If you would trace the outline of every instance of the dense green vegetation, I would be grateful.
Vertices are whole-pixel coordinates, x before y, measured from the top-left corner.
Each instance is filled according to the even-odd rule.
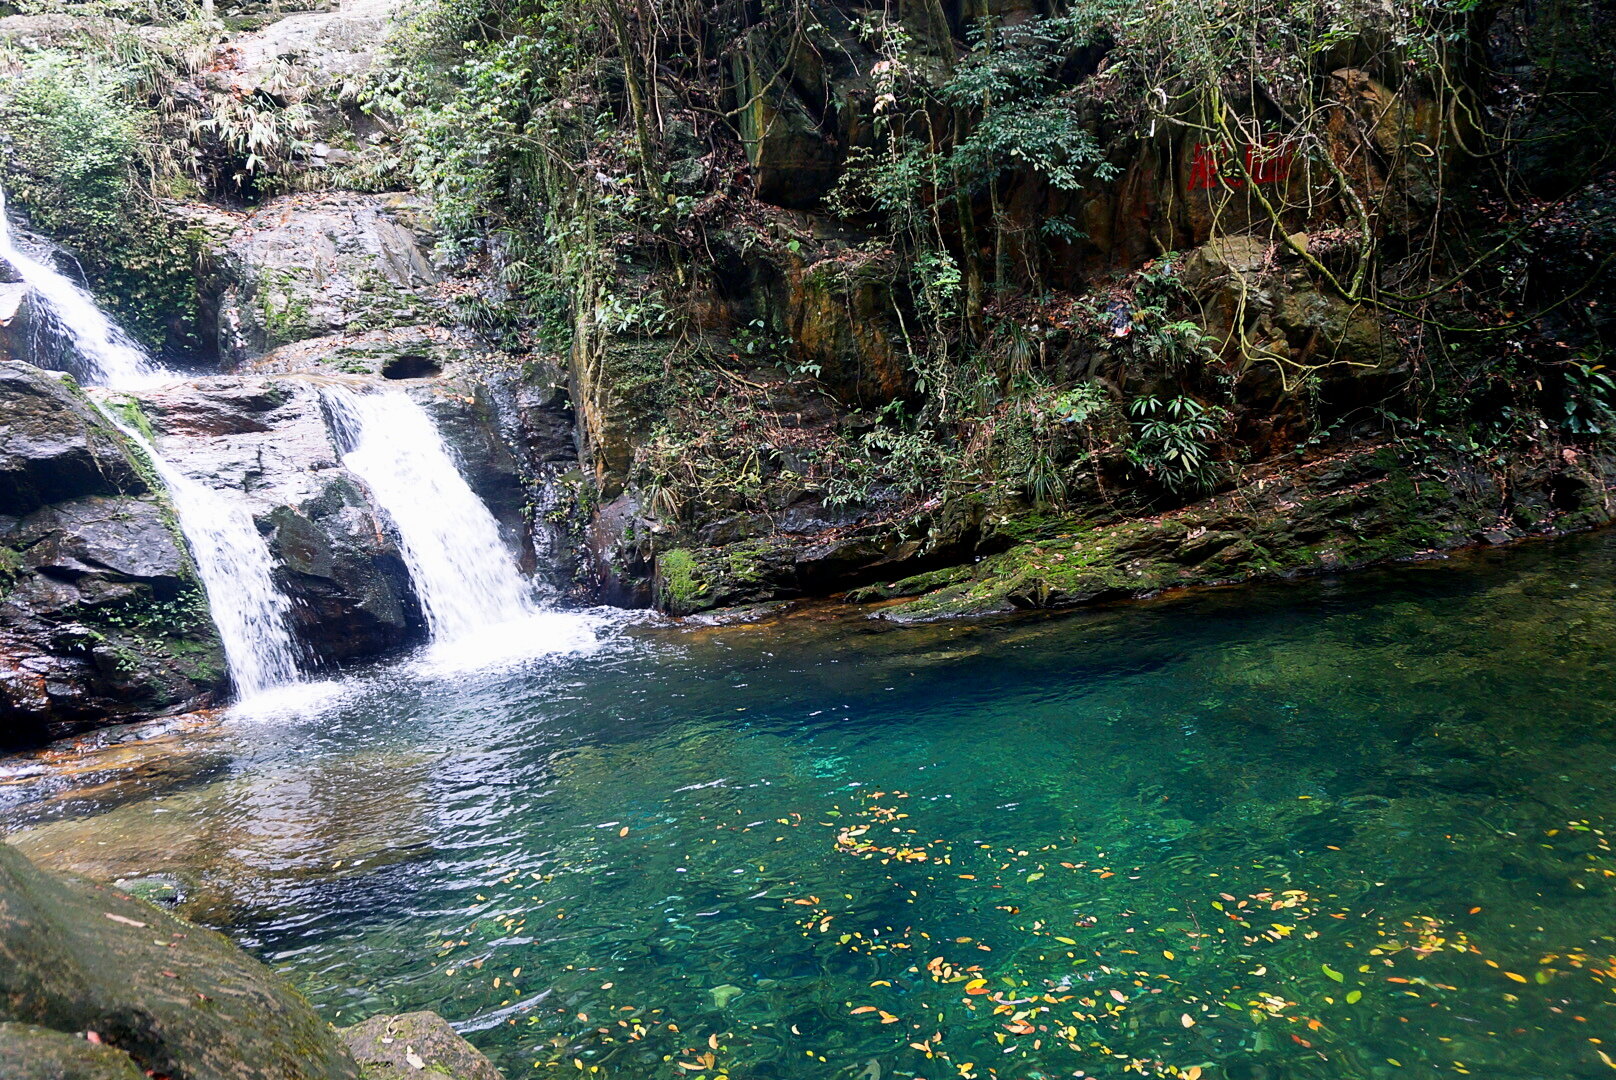
[[[1275,439],[1251,439],[1246,413],[1280,405],[1285,445],[1365,428],[1438,438],[1484,456],[1521,452],[1526,443],[1592,435],[1606,413],[1602,251],[1574,233],[1609,218],[1608,191],[1593,183],[1608,167],[1608,26],[1591,6],[1565,3],[1535,12],[1463,1],[1392,10],[1376,4],[1279,2],[1238,8],[1102,2],[951,20],[940,5],[726,4],[435,3],[421,8],[374,103],[404,118],[405,155],[417,183],[434,194],[445,243],[472,261],[494,252],[507,301],[476,313],[537,347],[595,353],[613,387],[661,422],[638,447],[632,474],[670,519],[771,505],[765,475],[783,470],[782,492],[808,481],[833,501],[863,502],[885,487],[920,495],[963,484],[1047,504],[1108,479],[1154,496],[1194,496],[1274,451]],[[899,370],[877,394],[792,339],[787,298],[712,264],[715,235],[751,264],[807,264],[832,296],[872,290]],[[1249,309],[1274,301],[1263,274],[1224,275],[1244,291],[1233,317],[1182,284],[1183,250],[1220,233],[1270,237],[1285,290],[1331,309],[1322,326],[1259,339]],[[880,418],[844,429],[804,471],[780,462],[781,441],[737,434],[769,428],[733,367],[762,370],[820,387]],[[1099,190],[1150,182],[1148,171],[1174,178],[1133,236],[1096,238],[1082,206]],[[799,176],[756,201],[782,130],[806,123],[832,151],[834,182],[804,189],[803,139],[783,152]],[[800,205],[840,221],[847,243],[822,245],[764,203]],[[655,365],[614,356],[613,341],[663,342]],[[740,289],[728,335],[709,316]],[[1353,350],[1353,333],[1382,337],[1386,349]],[[1121,303],[1130,334],[1118,339],[1108,310]],[[1210,190],[1181,190],[1198,169]],[[749,165],[753,191],[734,182]]]
[[[115,34],[100,41],[88,55],[47,49],[11,58],[13,76],[0,91],[0,121],[11,134],[5,179],[10,198],[28,213],[31,225],[68,243],[86,275],[126,324],[155,346],[174,336],[182,344],[195,323],[196,266],[201,240],[194,230],[159,210],[154,198],[169,192],[159,184],[164,170],[154,167],[155,117],[143,107],[149,87],[148,54],[138,39]]]
[[[281,192],[410,187],[428,196],[453,319],[507,354],[563,359],[587,457],[585,505],[630,496],[637,516],[621,537],[644,556],[757,539],[792,507],[816,506],[818,527],[985,520],[1015,539],[1022,518],[1154,513],[1243,486],[1310,455],[1392,441],[1419,466],[1481,470],[1507,490],[1521,461],[1596,457],[1616,417],[1616,384],[1607,370],[1613,216],[1611,80],[1616,42],[1607,11],[1567,0],[1536,5],[1468,0],[1391,7],[1363,0],[1276,0],[1241,6],[1094,0],[955,9],[934,0],[886,5],[820,0],[692,5],[680,0],[416,0],[403,8],[364,79],[322,82],[313,64],[288,58],[245,75],[206,51],[231,33],[206,12],[71,6],[151,25],[7,54],[14,78],[0,103],[14,128],[40,133],[7,157],[7,180],[39,226],[85,252],[88,276],[153,343],[207,340],[208,235],[165,198],[247,207]],[[269,343],[302,337],[289,314],[264,308]],[[419,315],[406,296],[403,322],[380,310],[352,325],[393,327]],[[314,162],[316,142],[344,147],[340,169]],[[247,28],[275,15],[251,10],[231,17]]]

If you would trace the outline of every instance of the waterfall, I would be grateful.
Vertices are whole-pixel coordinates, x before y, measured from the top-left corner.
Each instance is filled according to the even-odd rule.
[[[299,648],[288,621],[290,602],[273,578],[272,554],[244,506],[191,479],[163,458],[140,432],[117,418],[111,409],[103,411],[149,458],[165,484],[204,586],[239,698],[246,698],[298,680]]]
[[[25,283],[41,299],[44,317],[50,320],[49,328],[71,343],[85,368],[79,374],[84,382],[126,388],[149,382],[158,370],[142,348],[100,311],[92,297],[75,283],[16,247],[7,215],[4,192],[0,190],[0,259],[10,264]]]
[[[274,581],[272,556],[245,506],[185,475],[159,453],[151,441],[113,409],[97,404],[103,415],[142,450],[164,482],[208,598],[238,695],[245,698],[273,687],[297,681],[299,649],[288,622],[290,602]],[[76,351],[86,382],[122,389],[140,386],[164,374],[142,348],[103,314],[88,293],[50,267],[20,251],[13,241],[0,191],[0,258],[11,264],[41,302],[42,314]]]
[[[449,450],[426,411],[402,392],[356,393],[344,387],[327,386],[322,391],[346,467],[366,483],[375,501],[391,519],[435,643],[464,640],[491,626],[506,625],[538,615],[529,586],[499,536],[497,521],[459,473]]]

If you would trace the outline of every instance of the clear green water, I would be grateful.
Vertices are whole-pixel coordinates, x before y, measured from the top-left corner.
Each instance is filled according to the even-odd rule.
[[[447,680],[378,671],[318,716],[225,724],[207,812],[233,823],[232,851],[252,868],[250,896],[229,906],[226,929],[296,980],[340,1024],[380,1010],[435,1008],[463,1029],[511,1075],[696,1078],[1197,1076],[1211,1078],[1616,1077],[1616,950],[1616,538],[1607,536],[1445,564],[992,625],[881,630],[863,621],[799,622],[774,627],[623,631],[597,654]],[[360,867],[324,867],[356,830],[368,837]],[[156,820],[183,792],[121,808]]]

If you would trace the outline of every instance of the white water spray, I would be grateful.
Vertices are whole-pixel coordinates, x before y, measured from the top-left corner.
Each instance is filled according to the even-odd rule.
[[[530,588],[500,538],[496,520],[458,471],[449,450],[425,410],[403,393],[356,393],[340,386],[322,388],[338,441],[347,448],[342,463],[366,483],[377,503],[391,519],[435,643],[466,640],[489,628],[532,618],[538,613]]]
[[[126,389],[150,382],[158,370],[141,347],[102,313],[87,292],[67,278],[19,249],[15,244],[6,212],[4,192],[0,190],[0,259],[10,264],[22,279],[42,300],[43,313],[75,348],[86,368],[84,381]]]
[[[272,555],[245,507],[185,475],[160,455],[151,441],[110,407],[100,411],[146,454],[163,480],[196,564],[239,697],[248,697],[297,680],[299,650],[288,621],[290,602],[274,582]],[[148,384],[165,374],[143,349],[103,314],[88,293],[51,268],[15,247],[5,212],[4,195],[0,191],[0,258],[11,264],[38,298],[40,311],[72,343],[85,369],[85,381],[122,390]]]
[[[299,648],[289,626],[290,602],[273,579],[271,553],[246,508],[180,472],[158,454],[148,439],[106,410],[106,414],[150,458],[166,487],[208,596],[211,613],[218,630],[239,698],[249,698],[270,689],[298,681]]]

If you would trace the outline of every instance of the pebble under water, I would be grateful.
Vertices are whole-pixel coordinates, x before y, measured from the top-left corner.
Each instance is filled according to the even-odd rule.
[[[331,1021],[347,1024],[379,1010],[437,1009],[515,1077],[1020,1078],[1167,1076],[1233,1080],[1456,1076],[1530,1079],[1616,1076],[1616,536],[1608,535],[1352,577],[1218,592],[1062,616],[905,629],[843,616],[724,627],[617,626],[597,649],[476,672],[437,673],[407,663],[358,675],[313,711],[237,718],[166,736],[169,779],[17,768],[0,796],[31,855],[103,872],[169,870],[190,882],[186,913],[221,927],[292,978]]]

